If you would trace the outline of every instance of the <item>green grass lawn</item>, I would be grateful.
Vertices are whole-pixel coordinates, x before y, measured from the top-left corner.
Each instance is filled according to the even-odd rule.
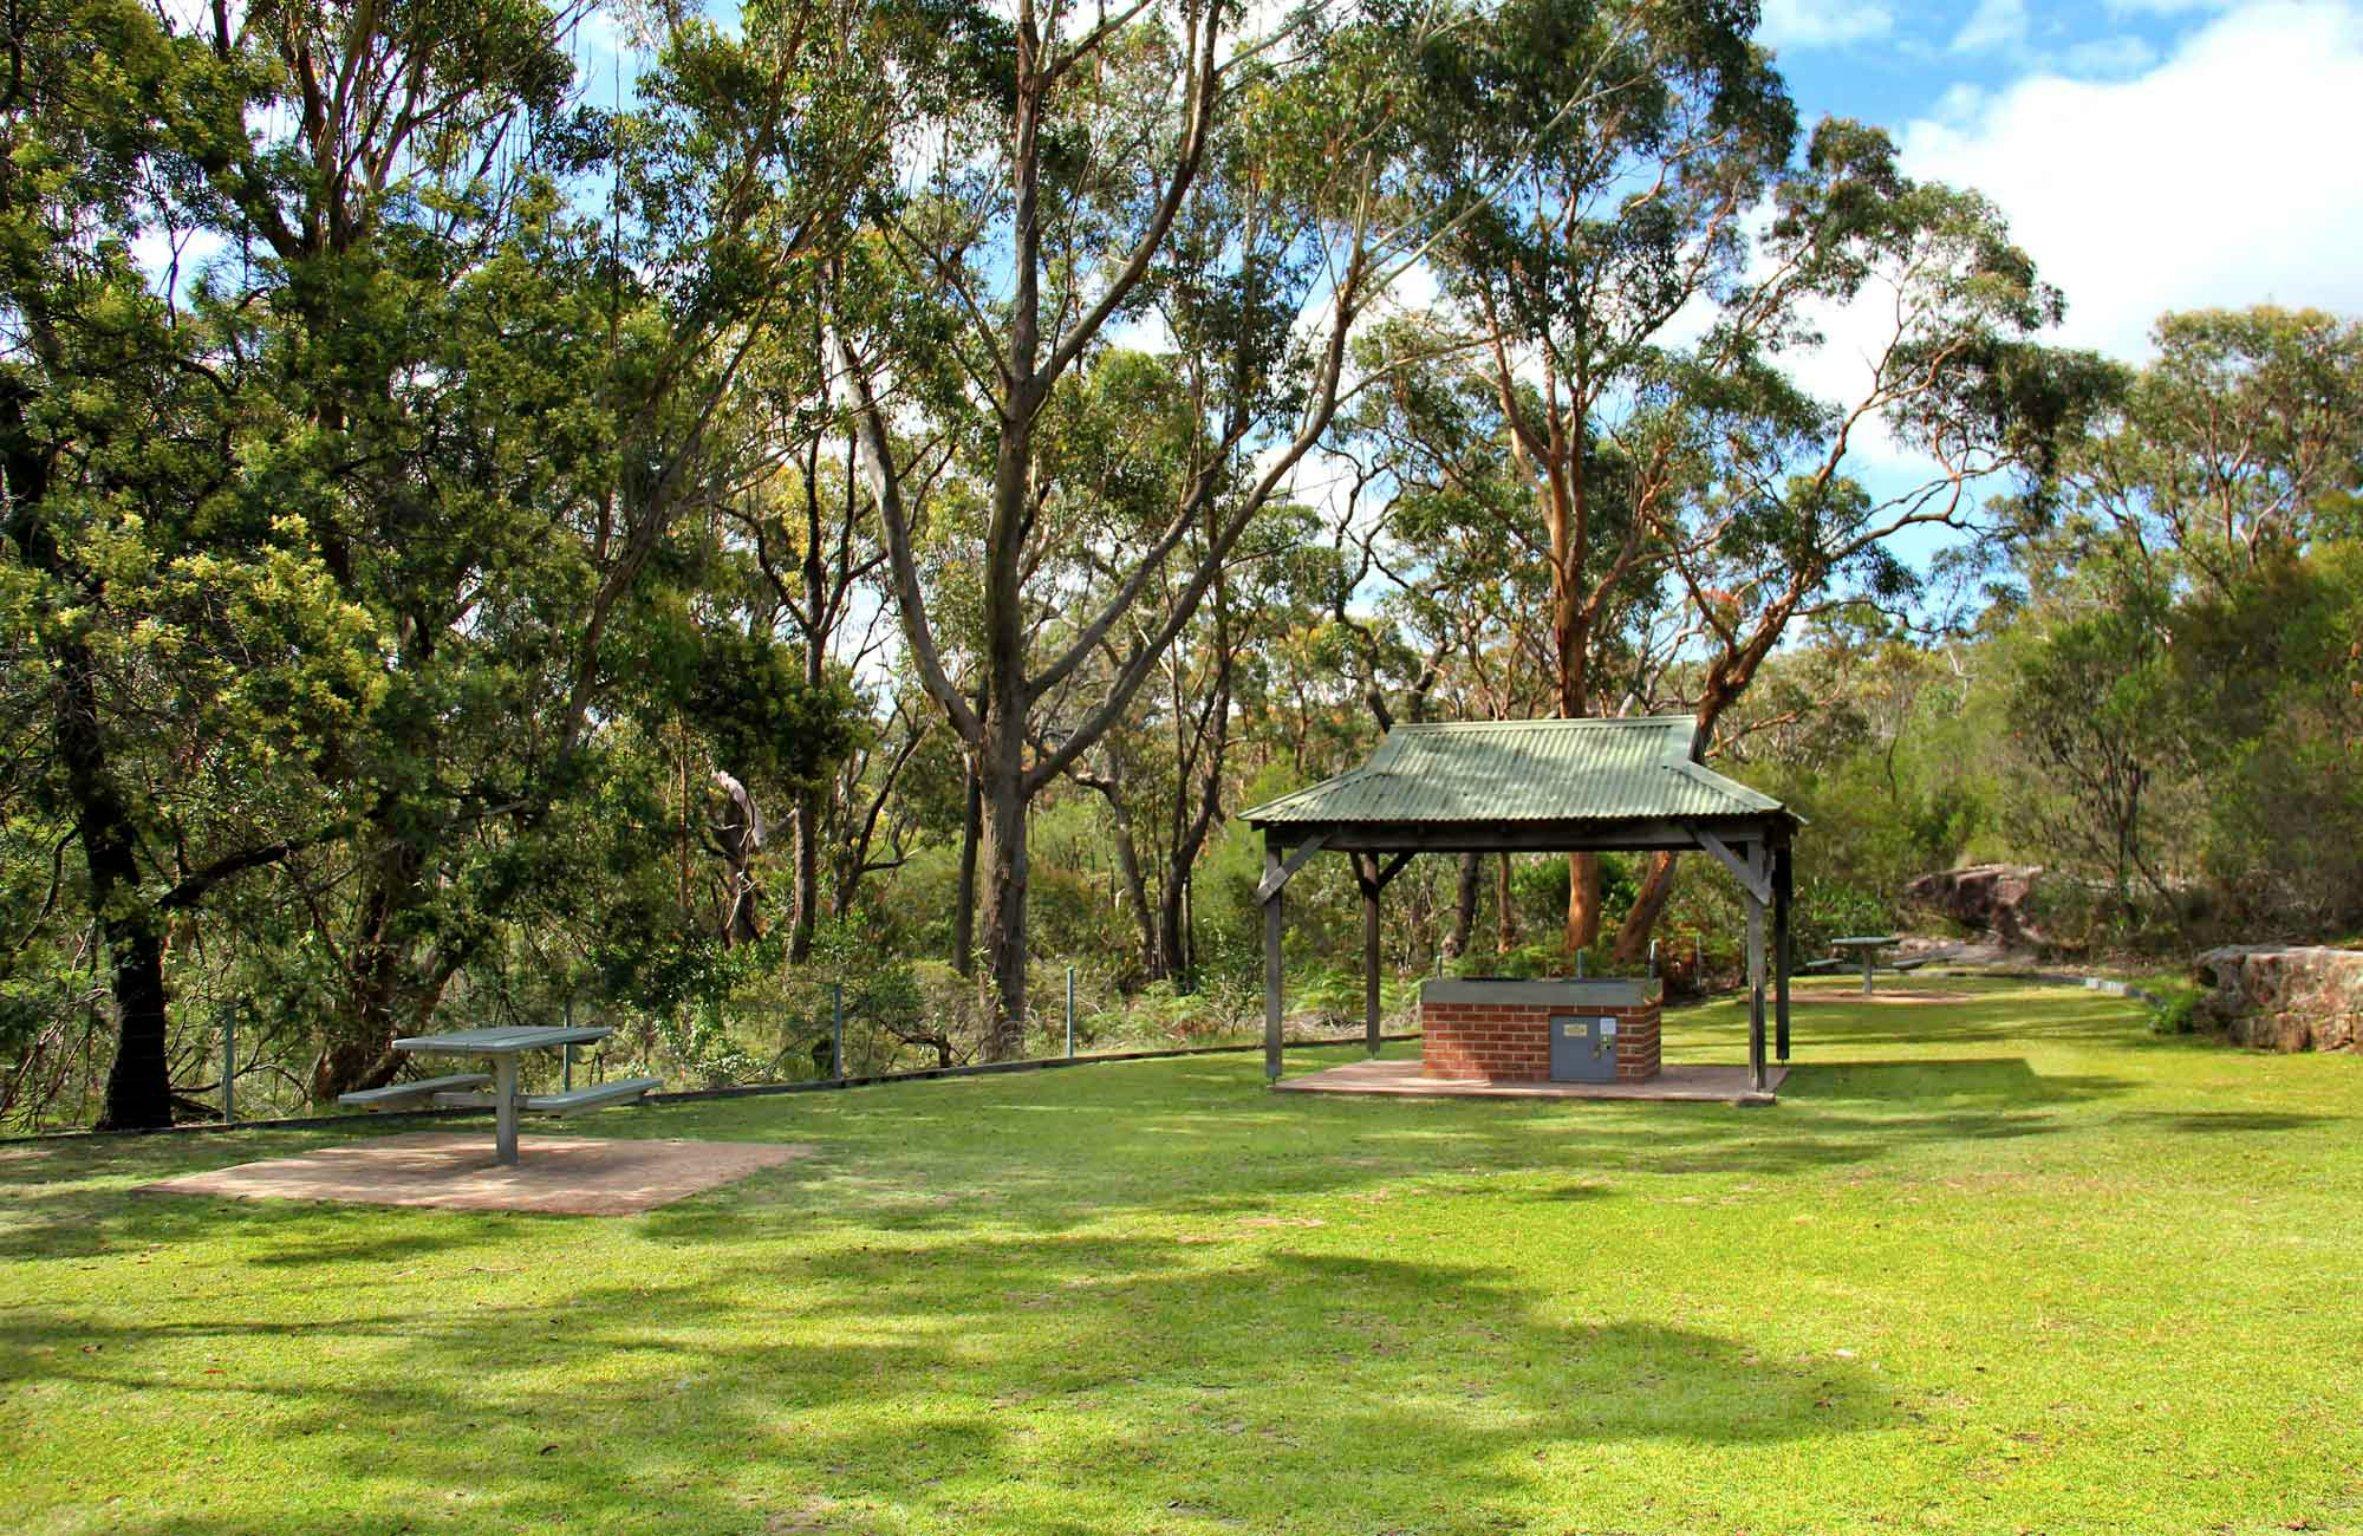
[[[1247,1054],[612,1113],[571,1123],[585,1133],[809,1141],[816,1157],[640,1218],[566,1218],[235,1202],[130,1193],[143,1179],[318,1145],[326,1133],[261,1133],[0,1148],[0,1527],[13,1532],[593,1531],[702,1532],[2164,1532],[2363,1531],[2363,1058],[2260,1056],[2146,1035],[2134,1004],[2066,989],[1985,987],[1966,1005],[1864,1007],[1835,982],[1797,1011],[1798,1065],[1777,1108],[1274,1098]],[[1740,1013],[1726,1003],[1669,1020],[1670,1055],[1736,1060]]]

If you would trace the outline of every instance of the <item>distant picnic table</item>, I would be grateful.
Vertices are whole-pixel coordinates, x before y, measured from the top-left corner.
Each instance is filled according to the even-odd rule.
[[[1874,974],[1879,951],[1900,943],[1900,935],[1860,935],[1835,938],[1829,941],[1832,948],[1844,952],[1850,952],[1858,956],[1861,968],[1863,995],[1869,996],[1874,994]]]
[[[505,1166],[519,1163],[517,1123],[520,1110],[561,1116],[581,1110],[638,1099],[661,1084],[657,1078],[627,1078],[552,1094],[527,1095],[519,1091],[519,1062],[526,1053],[601,1041],[613,1032],[610,1026],[510,1026],[459,1030],[395,1039],[393,1049],[407,1054],[456,1056],[489,1059],[493,1072],[459,1073],[344,1094],[338,1101],[348,1106],[374,1110],[411,1107],[490,1108],[495,1112],[495,1157]]]

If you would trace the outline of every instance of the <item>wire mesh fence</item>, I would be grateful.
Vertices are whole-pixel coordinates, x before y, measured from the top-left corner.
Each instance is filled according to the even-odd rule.
[[[523,1063],[521,1087],[528,1092],[567,1091],[625,1076],[655,1076],[670,1095],[819,1088],[1084,1062],[1254,1049],[1262,1036],[1260,997],[1214,989],[1129,988],[1077,965],[1049,974],[1026,1033],[1027,1050],[1013,1059],[986,1061],[974,983],[960,977],[956,988],[898,973],[795,977],[758,1001],[656,1010],[596,1007],[565,996],[545,1011],[453,1012],[442,1028],[528,1023],[605,1025],[612,1032],[599,1042],[544,1053]],[[298,1043],[249,999],[216,999],[197,1019],[180,1021],[173,1042],[176,1119],[190,1126],[310,1121],[335,1111],[315,1093]],[[1291,1043],[1361,1039],[1359,983],[1314,975],[1293,991],[1287,1032]],[[36,1134],[80,1128],[90,1120],[62,1102],[48,1115],[0,1126],[0,1134]],[[1400,1038],[1413,1023],[1416,980],[1387,987],[1387,1030]],[[437,1069],[396,1059],[396,1081]]]

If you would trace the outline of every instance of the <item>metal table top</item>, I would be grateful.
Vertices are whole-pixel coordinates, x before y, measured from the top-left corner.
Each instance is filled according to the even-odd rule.
[[[459,1030],[419,1036],[398,1038],[392,1043],[396,1050],[420,1054],[499,1056],[601,1040],[612,1034],[612,1026],[517,1026]]]

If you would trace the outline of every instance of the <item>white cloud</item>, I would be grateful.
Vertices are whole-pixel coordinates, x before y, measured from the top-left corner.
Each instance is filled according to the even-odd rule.
[[[1894,26],[1893,13],[1881,0],[1763,0],[1759,37],[1776,49],[1802,49],[1840,46],[1886,35]]]
[[[1979,0],[1979,4],[1952,41],[1951,46],[1955,52],[1971,53],[2010,49],[2024,45],[2028,31],[2028,17],[2024,0]]]
[[[1967,81],[1957,81],[1947,86],[1935,104],[1931,116],[1940,121],[1958,123],[1972,116],[1985,99],[1985,93],[1977,84]]]
[[[2090,39],[2070,45],[2061,55],[2061,62],[2068,71],[2080,77],[2129,75],[2148,69],[2157,62],[2157,51],[2146,41],[2138,36],[2124,34],[2110,37]]]
[[[1992,93],[1964,117],[1914,122],[1901,135],[1905,162],[1912,174],[1977,188],[1995,200],[2046,276],[2065,290],[2071,308],[2062,339],[2130,358],[2145,354],[2149,326],[2166,309],[2275,302],[2363,312],[2363,158],[2350,153],[2355,102],[2363,101],[2363,13],[2348,5],[2314,1],[2252,5],[2215,18],[2184,40],[2169,60],[2133,78],[2109,81],[2036,74]]]

